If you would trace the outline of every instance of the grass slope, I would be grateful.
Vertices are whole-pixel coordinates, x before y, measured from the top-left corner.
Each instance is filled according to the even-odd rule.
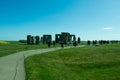
[[[28,45],[21,43],[20,43],[16,41],[9,41],[9,44],[0,44],[0,57],[4,56],[18,52],[27,50],[38,49],[43,48],[47,48],[47,45],[43,44],[45,45],[42,44],[38,45]]]
[[[23,43],[19,43],[18,41],[0,41],[0,57],[4,56],[18,52],[28,50],[39,49],[44,48],[48,48],[48,45],[47,44],[33,45],[27,45]],[[83,41],[80,43],[85,45],[86,43],[87,42]],[[56,44],[56,47],[60,47],[60,44]],[[53,47],[53,45],[50,46]],[[66,45],[65,45],[63,46],[68,46]],[[70,44],[69,46],[71,46]]]
[[[92,47],[88,46],[88,47],[81,48],[65,49],[56,51],[43,54],[31,56],[26,59],[25,61],[27,78],[26,80],[120,80],[120,45],[114,44],[110,45],[105,45],[96,47]]]

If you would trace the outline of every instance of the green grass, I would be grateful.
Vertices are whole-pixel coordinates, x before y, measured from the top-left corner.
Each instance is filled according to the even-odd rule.
[[[96,47],[94,46],[91,47],[91,46],[80,48],[64,49],[52,52],[44,53],[45,54],[36,55],[28,57],[25,61],[26,73],[26,80],[120,80],[120,44],[112,44],[108,45],[105,45]]]
[[[22,43],[17,42],[19,41],[6,41],[10,44],[0,44],[0,57],[1,57],[11,54],[22,51],[30,50],[37,49],[48,48],[48,45],[46,44],[42,44],[42,43],[39,45],[29,45]],[[60,44],[56,44],[56,47],[60,47]],[[85,44],[85,42],[80,43],[83,44]],[[53,45],[50,46],[53,47]],[[73,44],[69,45],[70,46]],[[66,44],[65,46],[67,46]]]
[[[29,45],[17,42],[18,41],[9,41],[10,44],[0,44],[0,57],[4,56],[18,52],[28,50],[39,49],[43,48],[47,48],[48,47],[47,44],[33,45]],[[52,48],[52,45],[51,46]],[[58,46],[58,45],[57,44],[57,46]]]

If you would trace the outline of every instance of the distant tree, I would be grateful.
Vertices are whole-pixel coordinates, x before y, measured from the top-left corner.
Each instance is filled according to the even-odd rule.
[[[20,43],[27,43],[27,40],[19,40]]]

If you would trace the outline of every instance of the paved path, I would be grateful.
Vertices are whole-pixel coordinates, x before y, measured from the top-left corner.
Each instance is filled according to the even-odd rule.
[[[25,74],[24,63],[24,59],[29,56],[36,54],[40,54],[46,52],[53,51],[61,49],[60,47],[56,48],[52,48],[48,49],[49,48],[45,49],[40,49],[34,50],[24,51],[13,54],[3,57],[0,58],[0,80],[25,80]],[[85,45],[82,45],[78,47],[82,47]],[[66,47],[65,49],[68,48],[72,48],[70,47]]]

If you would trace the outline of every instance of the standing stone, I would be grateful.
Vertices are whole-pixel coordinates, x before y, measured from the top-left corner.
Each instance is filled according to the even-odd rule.
[[[35,41],[36,39],[35,43],[38,44],[40,43],[40,37],[38,36],[34,37],[36,38]]]
[[[48,43],[49,40],[51,43],[52,39],[52,35],[43,35],[43,44]]]
[[[64,44],[66,44],[71,41],[69,40],[70,38],[70,33],[66,32],[62,32],[61,35],[62,33],[62,40]]]
[[[91,45],[91,41],[89,39],[87,42],[87,45]]]
[[[28,45],[31,44],[31,35],[27,35],[27,43]]]
[[[62,40],[60,43],[61,44],[61,48],[64,48],[64,44]]]
[[[95,41],[93,39],[92,44],[95,45]]]
[[[60,35],[56,34],[55,37],[55,42],[58,43],[59,41],[58,36]]]
[[[40,42],[43,43],[43,37],[41,37]]]
[[[51,41],[48,41],[47,44],[48,44],[48,48],[50,48],[51,44]]]
[[[35,37],[33,35],[31,38],[31,43],[32,45],[35,44]]]
[[[76,38],[74,34],[73,38],[73,42],[76,41]]]
[[[80,38],[79,36],[78,38],[78,44],[80,44],[81,43]]]

